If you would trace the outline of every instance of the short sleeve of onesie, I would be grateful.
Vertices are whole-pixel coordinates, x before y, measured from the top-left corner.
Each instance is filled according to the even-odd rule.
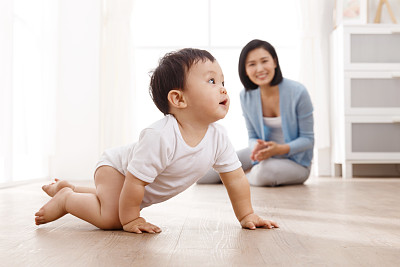
[[[215,165],[214,163],[213,168],[219,173],[229,172],[237,169],[242,166],[240,162],[233,146],[230,141],[224,128],[218,125],[219,136],[218,137],[218,146]]]
[[[165,141],[161,133],[153,129],[146,129],[143,130],[135,147],[133,151],[132,158],[128,164],[127,170],[136,177],[141,180],[148,183],[152,183],[157,176],[165,169],[168,164],[168,149]]]

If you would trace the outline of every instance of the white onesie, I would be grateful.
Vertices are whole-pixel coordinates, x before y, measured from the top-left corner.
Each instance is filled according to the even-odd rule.
[[[186,144],[181,135],[177,121],[172,115],[168,115],[156,122],[141,132],[138,142],[130,145],[106,150],[102,156],[96,168],[106,165],[114,167],[124,175],[128,171],[139,179],[149,183],[145,188],[145,192],[141,206],[143,208],[166,200],[180,193],[189,187],[206,174],[212,166],[219,173],[229,172],[238,169],[241,165],[234,149],[228,138],[224,128],[219,124],[211,123],[204,137],[196,147],[191,147]]]

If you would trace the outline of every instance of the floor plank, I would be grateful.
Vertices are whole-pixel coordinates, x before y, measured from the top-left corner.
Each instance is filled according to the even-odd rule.
[[[225,189],[222,185],[195,185],[180,195],[166,202],[144,209],[142,215],[149,221],[161,227],[163,232],[155,235],[147,234],[137,235],[119,231],[103,231],[68,214],[57,221],[39,227],[34,225],[34,213],[50,198],[41,191],[41,183],[37,182],[0,189],[0,266],[220,266],[400,266],[400,179],[356,179],[344,180],[337,178],[313,178],[304,185],[271,188],[251,187],[253,206],[256,212],[263,217],[277,221],[280,225],[279,229],[258,229],[254,231],[241,229],[235,217]],[[91,181],[80,181],[80,185],[93,185]]]

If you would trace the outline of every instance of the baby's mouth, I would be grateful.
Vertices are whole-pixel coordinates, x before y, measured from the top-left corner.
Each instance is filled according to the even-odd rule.
[[[218,104],[222,105],[226,105],[228,100],[226,99],[222,101]]]

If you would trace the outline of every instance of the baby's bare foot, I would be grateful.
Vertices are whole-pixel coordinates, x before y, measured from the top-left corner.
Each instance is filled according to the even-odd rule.
[[[47,203],[37,212],[35,214],[35,221],[36,225],[44,224],[55,220],[67,214],[67,212],[65,208],[65,202],[66,198],[69,194],[73,192],[70,188],[65,188],[61,190]]]
[[[47,193],[50,197],[52,197],[59,191],[63,188],[66,187],[70,187],[68,188],[74,189],[74,186],[68,182],[63,180],[60,180],[56,178],[54,182],[50,184],[42,186],[43,191]]]

